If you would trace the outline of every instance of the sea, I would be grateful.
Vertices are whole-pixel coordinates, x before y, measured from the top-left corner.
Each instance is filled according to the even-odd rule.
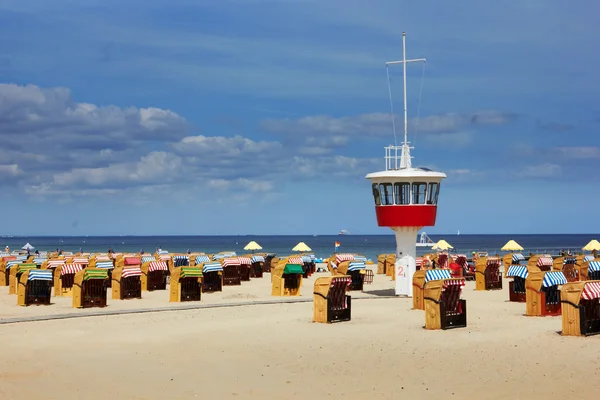
[[[374,261],[380,253],[395,253],[395,237],[392,233],[385,235],[297,235],[265,236],[253,235],[227,236],[54,236],[9,236],[0,237],[0,251],[7,246],[12,250],[21,249],[27,242],[40,251],[54,251],[58,249],[75,252],[107,252],[110,248],[117,252],[140,252],[153,253],[159,248],[174,253],[196,252],[215,253],[222,251],[236,251],[238,255],[250,253],[242,249],[251,241],[257,241],[264,249],[260,251],[282,255],[288,255],[293,253],[291,249],[300,242],[304,242],[310,247],[317,258],[326,258],[337,252],[359,253]],[[569,250],[577,254],[591,239],[600,237],[600,234],[534,234],[528,235],[478,234],[429,235],[430,239],[435,242],[443,238],[455,248],[451,252],[469,254],[475,251],[484,251],[494,254],[504,254],[499,249],[510,239],[516,240],[524,249],[523,253],[542,253],[557,254],[563,250]],[[421,255],[432,251],[426,247],[417,247],[417,254]],[[335,248],[335,242],[339,242],[339,248]]]

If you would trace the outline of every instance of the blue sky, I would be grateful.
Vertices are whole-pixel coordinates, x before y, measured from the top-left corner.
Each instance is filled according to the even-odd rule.
[[[425,230],[435,233],[598,233],[600,185],[600,131],[598,28],[599,3],[589,0],[569,4],[556,0],[488,2],[305,0],[144,0],[66,0],[54,1],[0,1],[0,199],[3,205],[1,234],[268,234],[335,233],[342,228],[354,233],[388,233],[376,225],[372,195],[365,173],[383,169],[383,147],[393,142],[384,62],[401,58],[401,31],[407,31],[407,57],[427,57],[421,97],[422,65],[412,64],[408,70],[410,138],[415,145],[413,164],[439,169],[448,175],[442,186],[436,226]],[[401,67],[391,68],[395,111],[402,111]]]

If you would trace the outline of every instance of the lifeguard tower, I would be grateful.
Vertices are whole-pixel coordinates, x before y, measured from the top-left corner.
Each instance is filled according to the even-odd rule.
[[[406,60],[405,32],[402,36],[403,46],[403,61],[386,62],[389,86],[389,66],[395,64],[403,64],[404,86],[404,141],[401,146],[396,145],[396,133],[393,108],[390,86],[390,101],[395,144],[385,147],[385,170],[368,174],[365,179],[371,179],[378,225],[384,227],[390,227],[395,233],[397,246],[395,268],[396,295],[404,295],[412,298],[412,285],[413,275],[416,270],[416,240],[418,231],[426,226],[435,226],[437,206],[441,180],[447,176],[443,173],[433,171],[427,168],[412,167],[410,151],[413,147],[409,147],[408,136],[407,102],[406,79],[406,64],[412,62],[425,62],[426,58]]]

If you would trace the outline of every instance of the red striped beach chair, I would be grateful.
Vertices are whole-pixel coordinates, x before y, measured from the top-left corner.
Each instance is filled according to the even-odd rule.
[[[250,281],[250,271],[252,263],[251,258],[246,256],[239,256],[238,258],[239,264],[238,266],[240,278],[241,281]]]
[[[424,293],[425,323],[425,329],[440,329],[444,330],[454,328],[467,327],[467,319],[466,300],[460,298],[462,288],[465,284],[464,278],[452,278],[450,279],[442,279],[429,281],[425,286]]]
[[[314,284],[313,309],[313,322],[328,323],[344,321],[351,321],[351,297],[346,294],[351,282],[351,276],[336,275],[338,276],[322,277],[317,278]]]
[[[223,285],[228,286],[237,285],[241,285],[240,264],[238,257],[230,257],[221,259],[221,263],[223,270]]]
[[[562,330],[561,334],[565,336],[587,336],[600,334],[600,280],[577,282],[568,283],[562,286],[561,291],[562,323]]]
[[[128,265],[116,267],[113,271],[111,276],[112,284],[112,300],[140,299],[142,297],[141,290],[141,281],[142,271],[139,263],[141,262],[140,258],[129,258],[124,262]],[[135,264],[136,261],[139,264]]]
[[[476,290],[502,290],[502,274],[500,270],[500,265],[501,261],[499,257],[483,257],[478,259],[476,266]]]
[[[83,264],[72,263],[70,264],[65,264],[57,266],[53,275],[54,277],[54,295],[57,297],[70,297],[72,294],[72,290],[75,278],[75,274],[83,269]]]
[[[143,262],[141,269],[142,273],[141,278],[141,289],[145,291],[166,290],[167,282],[167,278],[169,274],[168,266],[166,261],[158,261],[155,260]]]

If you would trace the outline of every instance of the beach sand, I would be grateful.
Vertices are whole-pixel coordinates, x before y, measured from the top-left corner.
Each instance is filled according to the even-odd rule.
[[[318,399],[325,398],[362,399],[392,399],[412,397],[416,399],[479,399],[562,398],[597,399],[600,392],[600,336],[584,338],[559,336],[561,317],[524,317],[525,304],[506,302],[508,281],[502,291],[476,292],[471,281],[464,289],[463,298],[467,299],[468,327],[444,331],[424,331],[424,311],[411,310],[412,299],[380,297],[392,293],[393,284],[387,276],[376,275],[374,283],[363,293],[352,292],[352,321],[333,324],[312,323],[312,302],[291,304],[257,305],[109,316],[100,316],[48,321],[0,324],[0,335],[3,341],[0,359],[0,399],[195,399]],[[236,303],[278,299],[270,296],[270,277],[266,273],[264,278],[245,282],[239,287],[225,287],[223,293],[204,294],[201,304]],[[89,312],[70,308],[70,298],[58,298],[52,306],[17,307],[15,297],[4,286],[0,290],[0,321],[16,317]],[[110,301],[107,310],[173,307],[166,292],[143,293],[143,300]],[[314,278],[325,274],[317,274],[304,281],[301,298],[311,299]]]

